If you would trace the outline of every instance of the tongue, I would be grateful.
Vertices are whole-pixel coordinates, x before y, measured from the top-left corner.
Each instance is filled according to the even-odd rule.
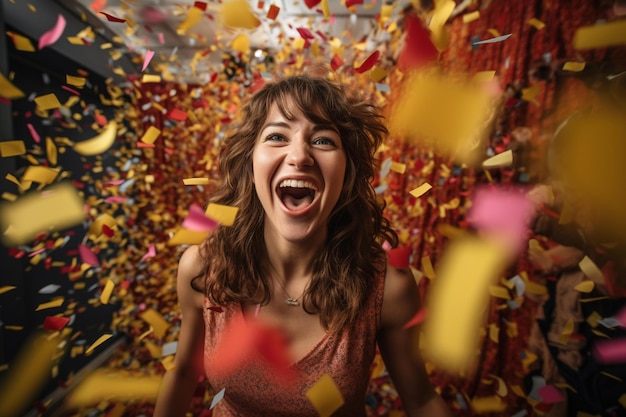
[[[298,197],[287,194],[283,197],[283,201],[286,207],[291,210],[296,210],[306,205],[310,205],[314,199],[311,195],[307,195],[302,197]]]

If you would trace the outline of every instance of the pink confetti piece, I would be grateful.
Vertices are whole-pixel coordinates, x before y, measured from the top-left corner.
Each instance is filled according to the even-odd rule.
[[[82,260],[83,262],[92,266],[99,266],[99,262],[97,256],[92,252],[90,248],[85,245],[80,244],[78,249]]]
[[[46,250],[45,246],[44,248],[39,249],[35,251],[29,253],[28,257],[33,257],[41,253],[42,253]]]
[[[66,26],[66,21],[64,17],[59,13],[55,26],[51,29],[43,34],[39,39],[38,48],[40,50],[46,47],[55,43],[61,36]]]
[[[153,57],[155,53],[155,52],[151,50],[146,51],[146,52],[142,68],[142,72],[145,71]]]
[[[141,259],[142,262],[149,258],[155,257],[156,255],[156,249],[154,244],[150,244],[149,247],[148,251],[145,253]]]
[[[204,210],[198,205],[194,203],[190,207],[188,216],[185,219],[182,224],[183,227],[190,230],[201,231],[213,231],[218,227],[219,223],[216,221],[208,217],[204,214]]]
[[[165,44],[164,34],[161,32],[160,31],[157,35],[158,40],[161,45]]]
[[[127,197],[123,196],[109,196],[111,197],[107,197],[104,201],[109,204],[120,204],[125,203],[128,199]]]
[[[596,343],[593,349],[594,356],[598,361],[606,364],[615,363],[622,363],[626,362],[626,338],[618,338],[620,339],[603,340]]]
[[[541,399],[542,403],[549,404],[561,402],[565,399],[564,398],[561,393],[557,388],[552,385],[546,385],[537,389],[537,393]]]
[[[61,88],[75,95],[80,96],[80,92],[79,92],[76,90],[66,86],[61,86]]]
[[[26,123],[27,127],[32,137],[36,143],[40,143],[41,141],[41,139],[38,133],[35,129],[33,125],[29,123]]]
[[[527,228],[535,213],[533,205],[522,192],[500,189],[493,187],[484,187],[476,191],[468,217],[469,223],[486,234],[504,241],[513,251],[518,252],[527,243]]]
[[[115,186],[123,184],[125,180],[121,179],[117,180],[113,180],[108,182],[103,185],[105,187]]]

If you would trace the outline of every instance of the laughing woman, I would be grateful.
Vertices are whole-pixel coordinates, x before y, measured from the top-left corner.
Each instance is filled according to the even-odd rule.
[[[174,369],[165,375],[155,410],[155,417],[184,416],[202,371],[214,390],[225,388],[225,396],[214,410],[213,416],[319,416],[306,393],[325,373],[331,377],[345,401],[333,416],[365,416],[365,396],[377,344],[408,416],[450,416],[450,410],[432,388],[415,344],[417,328],[402,329],[419,309],[418,289],[410,272],[388,266],[381,242],[397,243],[397,237],[384,217],[370,182],[375,170],[374,153],[388,132],[377,108],[349,94],[342,85],[323,78],[296,75],[265,86],[250,99],[242,110],[241,125],[225,140],[219,163],[222,182],[211,202],[239,207],[240,213],[234,225],[217,229],[201,245],[187,248],[179,263],[177,289],[183,317]],[[284,335],[294,377],[288,386],[280,384],[254,354],[227,374],[214,373],[211,366],[221,359],[214,354],[229,326],[241,319],[245,322],[259,321],[277,329]]]

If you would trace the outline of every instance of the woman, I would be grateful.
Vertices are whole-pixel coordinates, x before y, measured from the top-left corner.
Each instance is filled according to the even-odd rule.
[[[341,85],[322,78],[295,76],[262,87],[242,109],[241,124],[225,141],[220,160],[222,184],[211,201],[240,208],[236,224],[216,230],[202,245],[188,248],[180,259],[177,288],[183,317],[174,369],[166,374],[156,406],[155,417],[184,416],[204,365],[209,383],[216,391],[225,388],[225,395],[214,410],[214,416],[319,416],[306,393],[325,373],[331,377],[345,401],[333,416],[365,416],[365,396],[377,343],[409,417],[450,415],[443,400],[432,389],[417,350],[415,326],[407,331],[402,328],[419,310],[418,290],[410,272],[387,266],[382,243],[397,244],[397,237],[384,217],[369,180],[374,176],[374,154],[387,132],[383,119],[374,106],[349,95]],[[288,385],[277,383],[266,367],[251,358],[226,375],[212,373],[212,367],[221,360],[214,355],[227,327],[243,317],[247,321],[257,320],[282,332],[295,376]]]

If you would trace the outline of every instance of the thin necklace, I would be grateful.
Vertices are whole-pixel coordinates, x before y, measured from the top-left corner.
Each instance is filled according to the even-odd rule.
[[[291,297],[288,293],[285,286],[285,282],[284,281],[280,279],[280,276],[275,269],[271,263],[270,262],[270,267],[272,270],[274,275],[277,279],[282,290],[284,294],[287,298],[285,300],[285,304],[286,304],[291,307],[297,307],[301,304],[300,303],[299,299],[301,298],[304,293],[304,291],[299,297],[295,298]]]

